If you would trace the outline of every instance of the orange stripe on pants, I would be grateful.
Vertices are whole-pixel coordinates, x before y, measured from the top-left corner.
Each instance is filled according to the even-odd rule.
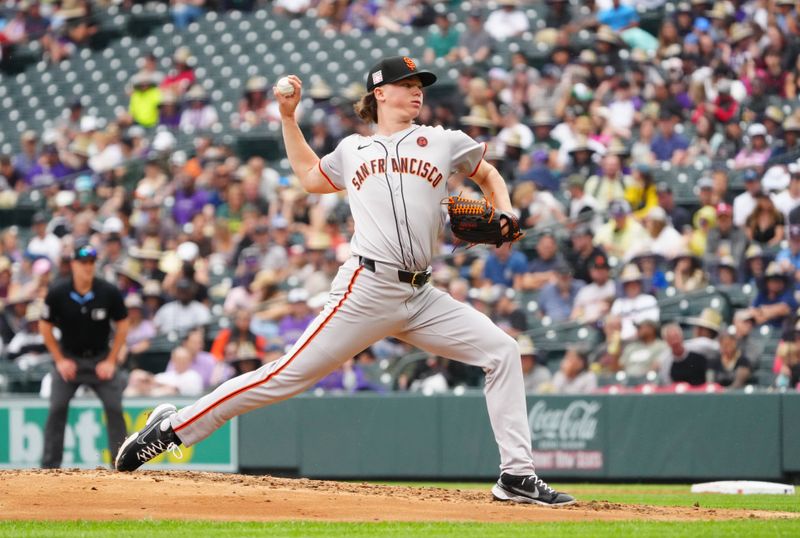
[[[300,354],[307,346],[321,331],[333,317],[343,304],[352,291],[353,286],[357,277],[363,268],[360,266],[355,271],[349,283],[346,291],[339,302],[321,324],[282,366],[275,370],[264,379],[244,386],[216,401],[185,422],[174,428],[174,432],[179,432],[218,406],[234,397],[254,388],[266,383],[275,377],[297,358]]]

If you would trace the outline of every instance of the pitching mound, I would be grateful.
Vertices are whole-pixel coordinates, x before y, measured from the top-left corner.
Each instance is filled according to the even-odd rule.
[[[127,474],[99,470],[0,471],[0,519],[51,520],[172,519],[250,521],[288,520],[359,521],[471,521],[494,522],[618,520],[638,519],[667,520],[795,517],[796,514],[776,512],[642,506],[593,501],[557,509],[527,505],[514,505],[493,501],[487,484],[487,491],[400,487],[338,482],[208,473],[143,471]]]

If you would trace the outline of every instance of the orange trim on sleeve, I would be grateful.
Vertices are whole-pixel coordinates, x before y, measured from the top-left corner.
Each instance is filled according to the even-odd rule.
[[[324,171],[321,166],[321,158],[318,162],[318,167],[321,173],[324,177],[335,190],[339,191],[343,190],[335,185],[329,177]]]
[[[484,141],[483,146],[484,146],[482,155],[475,168],[468,176],[468,177],[472,177],[477,171],[487,151],[488,146]]]
[[[179,432],[218,406],[232,398],[260,385],[265,384],[277,375],[296,359],[299,355],[307,346],[319,333],[332,318],[341,307],[352,291],[353,286],[357,277],[363,269],[363,266],[359,266],[356,270],[351,278],[349,285],[345,293],[339,302],[320,325],[284,364],[265,378],[240,388],[218,400],[185,422],[174,428],[174,432]]]

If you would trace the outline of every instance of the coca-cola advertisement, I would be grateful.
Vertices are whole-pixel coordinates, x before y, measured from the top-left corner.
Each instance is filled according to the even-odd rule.
[[[532,434],[535,459],[537,469],[564,471],[593,471],[602,472],[604,463],[602,448],[602,400],[591,399],[545,398],[537,400],[529,410],[529,422]]]

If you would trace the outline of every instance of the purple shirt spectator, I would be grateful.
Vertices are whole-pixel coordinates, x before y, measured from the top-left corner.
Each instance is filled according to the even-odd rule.
[[[194,358],[191,367],[191,369],[199,373],[203,381],[204,388],[207,388],[211,386],[211,380],[213,372],[218,362],[214,356],[210,353],[205,351],[200,351]],[[174,367],[171,361],[166,370],[168,372],[174,371]]]
[[[195,214],[201,212],[202,208],[209,202],[210,197],[206,191],[198,190],[187,191],[185,190],[180,190],[175,193],[175,203],[173,209],[173,217],[178,225],[182,226],[190,221]]]
[[[300,318],[298,318],[291,316],[284,317],[279,323],[278,328],[280,336],[286,345],[294,344],[297,341],[308,326],[315,317],[312,313]]]

